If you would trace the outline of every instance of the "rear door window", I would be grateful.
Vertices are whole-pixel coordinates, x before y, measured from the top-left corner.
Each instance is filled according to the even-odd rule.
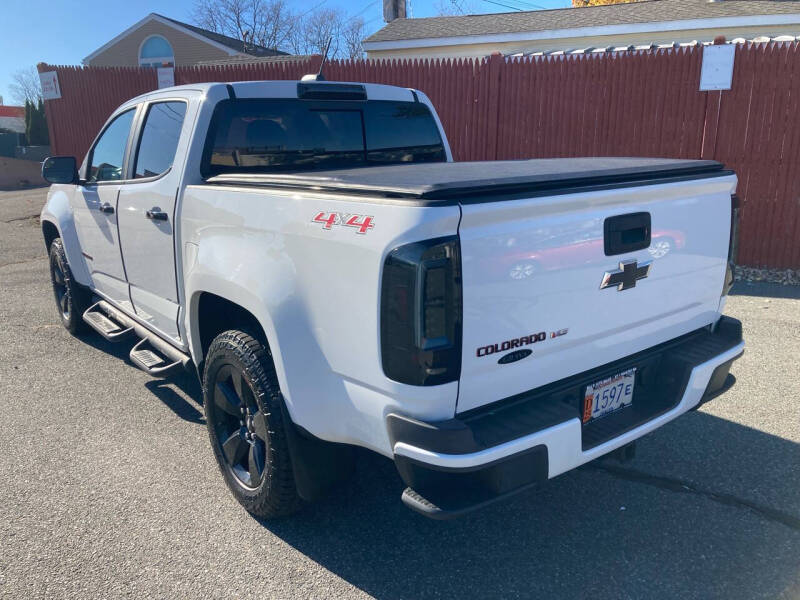
[[[186,103],[181,101],[161,102],[151,104],[148,109],[136,155],[134,174],[135,179],[157,176],[166,172],[173,164],[186,110]]]
[[[202,167],[203,175],[207,177],[227,172],[273,172],[341,168],[403,162],[446,161],[443,142],[432,114],[425,104],[410,102],[372,101],[365,102],[250,99],[224,100],[217,105],[209,132]]]
[[[384,163],[401,162],[420,162],[430,160],[443,160],[443,147],[438,127],[426,105],[420,103],[402,102],[374,102],[365,113],[366,121],[365,125],[367,156],[367,161]]]

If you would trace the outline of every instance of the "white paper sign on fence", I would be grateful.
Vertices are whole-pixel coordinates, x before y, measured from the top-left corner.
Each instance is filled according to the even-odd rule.
[[[704,46],[700,82],[700,91],[725,90],[731,89],[735,50],[735,45],[732,44]]]
[[[158,87],[159,89],[174,86],[174,67],[160,67],[157,69]]]
[[[42,96],[44,100],[52,100],[61,98],[61,92],[56,71],[52,71],[50,72],[45,72],[39,73],[40,80],[42,91]]]

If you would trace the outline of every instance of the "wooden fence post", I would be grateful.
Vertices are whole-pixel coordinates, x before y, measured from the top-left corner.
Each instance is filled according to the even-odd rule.
[[[50,149],[51,155],[55,155],[59,154],[57,141],[58,137],[54,125],[55,118],[52,114],[52,107],[49,106],[52,100],[44,100],[43,102],[45,109],[45,117],[47,123]],[[54,69],[45,63],[37,63],[37,73],[45,72]]]
[[[487,160],[496,160],[498,156],[498,135],[501,103],[500,102],[502,71],[505,64],[505,60],[502,54],[495,52],[489,58],[489,74],[488,81],[489,89],[487,90],[488,102],[487,113],[488,125],[487,138],[489,153]]]
[[[706,94],[706,100],[701,155],[701,159],[714,159],[716,152],[719,120],[722,98],[722,91],[707,91]]]

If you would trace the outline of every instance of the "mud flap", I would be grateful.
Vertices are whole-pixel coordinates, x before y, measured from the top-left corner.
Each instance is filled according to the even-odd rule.
[[[298,494],[303,500],[310,502],[316,500],[337,484],[348,479],[354,470],[354,448],[348,445],[324,441],[311,435],[300,427],[294,424],[283,401],[281,401],[281,409],[294,476]]]

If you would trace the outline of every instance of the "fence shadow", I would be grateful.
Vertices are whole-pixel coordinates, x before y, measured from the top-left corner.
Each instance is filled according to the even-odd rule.
[[[793,299],[800,299],[800,286],[792,285],[784,285],[776,283],[758,282],[751,282],[737,281],[730,291],[730,295],[751,296]]]

